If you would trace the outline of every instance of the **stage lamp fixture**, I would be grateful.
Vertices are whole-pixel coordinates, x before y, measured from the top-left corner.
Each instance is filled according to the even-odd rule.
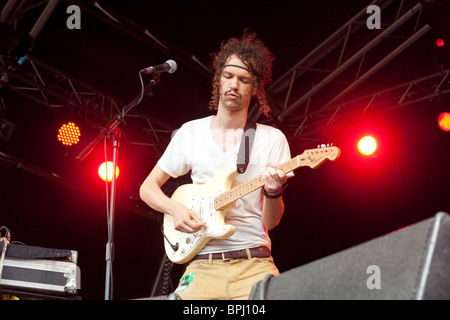
[[[364,136],[366,137],[361,138],[358,143],[358,149],[360,153],[366,156],[370,156],[371,155],[376,151],[377,147],[377,143],[375,139],[373,137],[369,136]]]
[[[58,140],[63,144],[69,146],[71,146],[78,143],[80,140],[81,133],[79,127],[76,126],[74,122],[70,122],[66,124],[64,124],[59,128],[59,132],[57,136]]]
[[[450,113],[448,112],[444,112],[440,114],[438,118],[438,124],[441,130],[446,131],[446,132],[450,131]]]
[[[442,38],[437,38],[435,42],[436,47],[440,48],[443,47],[444,47],[445,43],[444,39]]]
[[[108,162],[104,162],[99,166],[98,173],[99,175],[102,180],[110,182],[112,181],[113,173],[113,162],[111,161],[106,161]],[[119,174],[119,168],[116,164],[116,179],[118,178]]]

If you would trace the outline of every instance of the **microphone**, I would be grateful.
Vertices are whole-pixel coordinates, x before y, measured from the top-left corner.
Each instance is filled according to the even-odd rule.
[[[148,67],[139,71],[141,72],[139,73],[144,74],[160,73],[164,72],[173,73],[177,70],[177,65],[175,61],[171,60],[167,60],[164,64]]]

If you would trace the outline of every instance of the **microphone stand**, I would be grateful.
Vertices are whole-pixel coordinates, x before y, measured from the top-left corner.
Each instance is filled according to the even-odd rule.
[[[106,253],[105,257],[106,263],[105,288],[105,300],[112,300],[112,266],[114,258],[114,243],[113,239],[116,192],[116,165],[122,132],[118,126],[123,120],[125,116],[132,108],[140,103],[144,94],[148,96],[153,96],[152,87],[158,83],[160,78],[160,73],[154,73],[150,82],[148,85],[142,87],[142,91],[127,105],[123,108],[121,112],[114,116],[110,123],[105,128],[101,129],[100,134],[84,149],[80,153],[76,158],[76,159],[81,161],[86,158],[89,153],[93,150],[99,141],[112,134],[113,144],[113,171],[111,185],[111,194],[109,207],[107,207],[108,225],[108,241],[106,245]],[[143,86],[142,79],[141,79],[141,83]]]

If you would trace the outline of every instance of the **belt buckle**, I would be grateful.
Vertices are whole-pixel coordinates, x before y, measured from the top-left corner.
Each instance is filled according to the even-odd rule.
[[[232,259],[230,258],[226,258],[224,252],[221,253],[222,257],[222,260],[225,261],[229,261]]]

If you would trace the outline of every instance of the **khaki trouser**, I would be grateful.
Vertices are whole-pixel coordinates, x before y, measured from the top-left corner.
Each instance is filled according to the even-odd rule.
[[[201,259],[190,262],[185,271],[175,292],[184,300],[205,300],[209,299],[228,300],[241,300],[248,299],[254,283],[261,280],[268,274],[279,275],[279,271],[275,265],[272,257],[267,258],[237,259],[226,260],[218,259]]]

